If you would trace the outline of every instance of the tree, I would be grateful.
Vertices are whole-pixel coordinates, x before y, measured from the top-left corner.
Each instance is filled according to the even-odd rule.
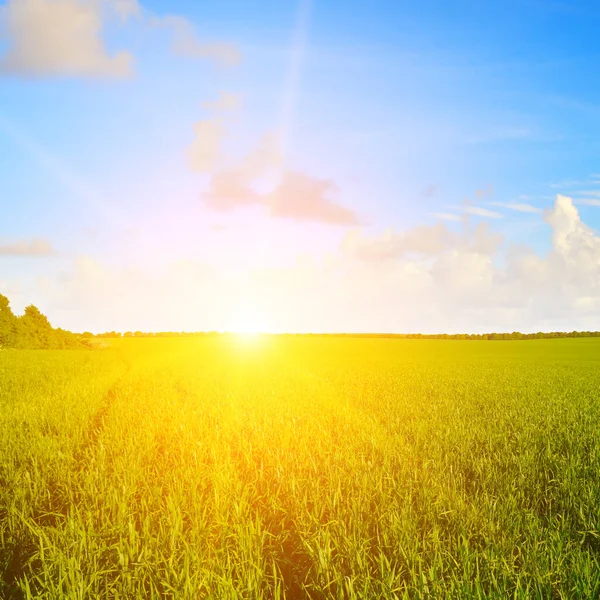
[[[30,305],[25,308],[25,312],[18,320],[19,335],[18,346],[25,348],[50,348],[58,346],[53,341],[53,328],[45,315],[34,305]]]
[[[17,335],[17,319],[11,310],[8,298],[0,294],[0,347],[10,347],[15,344]]]
[[[73,348],[83,348],[88,347],[76,335],[68,331],[53,328],[45,315],[36,307],[31,305],[26,308],[23,315],[18,317],[13,314],[8,299],[0,293],[0,347],[27,349],[50,349]]]

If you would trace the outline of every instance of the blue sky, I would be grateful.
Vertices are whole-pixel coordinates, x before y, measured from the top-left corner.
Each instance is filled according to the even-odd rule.
[[[8,0],[0,5],[0,283],[17,311],[33,301],[58,325],[75,329],[192,329],[343,330],[347,331],[600,329],[593,312],[600,305],[598,240],[594,234],[600,213],[600,111],[597,105],[600,9],[590,2],[494,1],[403,2],[265,1]]]

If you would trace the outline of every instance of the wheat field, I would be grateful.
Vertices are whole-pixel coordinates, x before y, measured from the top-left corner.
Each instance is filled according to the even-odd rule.
[[[600,596],[600,340],[579,339],[494,342],[276,336],[255,337],[209,336],[202,338],[113,340],[99,351],[0,351],[0,597],[7,600],[30,598],[56,599],[419,598],[591,598]]]

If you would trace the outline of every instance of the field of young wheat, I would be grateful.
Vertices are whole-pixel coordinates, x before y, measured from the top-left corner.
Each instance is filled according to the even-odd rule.
[[[57,599],[342,598],[591,598],[600,596],[600,341],[594,339],[487,342],[379,339],[209,337],[205,338],[120,340],[100,351],[0,351],[0,597]]]

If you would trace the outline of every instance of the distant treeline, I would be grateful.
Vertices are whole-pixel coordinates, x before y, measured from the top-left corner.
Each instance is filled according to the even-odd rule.
[[[89,346],[80,337],[68,331],[53,328],[46,317],[33,305],[28,306],[22,316],[15,316],[10,307],[9,300],[4,296],[0,294],[0,348],[35,349],[56,349],[85,348]]]
[[[86,331],[81,334],[76,334],[84,339],[99,338],[137,338],[160,337],[199,337],[225,335],[219,332],[212,331],[208,332],[143,332],[139,331],[131,332],[130,331],[123,333],[114,331],[95,334]]]
[[[406,339],[436,339],[459,340],[521,340],[544,339],[600,337],[600,331],[572,331],[570,332],[548,332],[526,333],[517,332],[507,333],[461,334],[420,334],[416,333],[406,334],[366,333],[318,333],[296,334],[287,333],[283,334],[267,334],[292,337],[296,336],[325,337],[377,338]],[[143,332],[139,331],[123,333],[112,331],[104,333],[95,334],[88,332],[79,335],[84,338],[137,338],[160,337],[201,337],[227,335],[232,334],[211,331],[207,332]]]
[[[178,332],[174,331],[156,332],[129,331],[124,333],[114,331],[96,334],[88,332],[77,334],[58,328],[53,328],[47,318],[33,305],[27,306],[22,316],[13,315],[8,299],[0,293],[0,348],[40,349],[88,348],[96,346],[91,342],[92,338],[202,337],[227,335],[231,334],[212,331],[206,332]],[[367,333],[301,334],[278,334],[282,336],[340,337],[366,338],[417,339],[478,340],[520,340],[600,337],[600,331],[572,331],[570,332],[504,333],[462,334],[420,334],[416,333],[404,334]]]

